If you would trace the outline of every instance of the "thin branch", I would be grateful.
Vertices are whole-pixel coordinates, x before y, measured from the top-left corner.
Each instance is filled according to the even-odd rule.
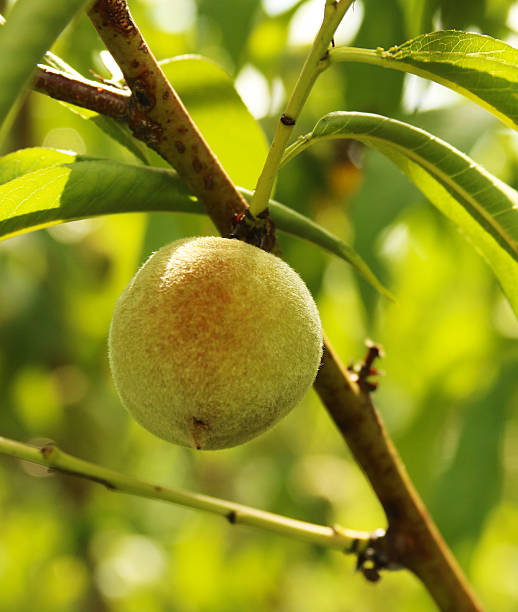
[[[286,107],[277,125],[269,152],[252,198],[250,202],[250,210],[253,215],[258,215],[267,207],[286,146],[303,107],[317,78],[327,65],[327,59],[328,49],[335,32],[343,17],[353,0],[326,0],[323,21],[314,41]]]
[[[128,9],[126,1],[100,0],[93,5],[88,14],[98,33],[117,62],[132,93],[129,107],[128,124],[135,136],[156,151],[175,168],[182,179],[203,204],[214,223],[223,236],[228,236],[232,231],[232,221],[235,215],[248,208],[248,204],[237,190],[194,123],[145,42]]]
[[[55,69],[39,64],[33,79],[33,89],[50,97],[76,105],[116,119],[126,119],[128,115],[129,102],[131,94],[121,89],[67,74]]]
[[[371,533],[347,529],[337,526],[324,526],[297,520],[213,497],[177,489],[172,489],[144,482],[132,477],[97,465],[72,456],[53,445],[47,445],[40,448],[5,438],[0,436],[0,453],[49,467],[62,473],[77,476],[103,485],[110,490],[177,504],[223,516],[232,524],[242,524],[262,528],[280,534],[347,553],[361,555],[384,535],[378,531]]]
[[[370,482],[383,507],[389,523],[386,539],[386,553],[390,563],[407,567],[421,579],[442,611],[469,612],[482,612],[481,607],[456,561],[438,531],[410,479],[403,463],[387,432],[379,415],[375,409],[369,393],[361,390],[351,374],[342,364],[327,340],[322,362],[315,384],[315,389],[348,445],[353,455]]]

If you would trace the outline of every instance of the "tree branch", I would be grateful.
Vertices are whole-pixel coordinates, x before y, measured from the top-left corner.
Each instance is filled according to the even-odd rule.
[[[429,515],[406,470],[372,402],[370,394],[366,391],[362,391],[326,340],[322,364],[315,382],[315,389],[348,445],[353,455],[370,482],[385,511],[389,526],[386,537],[386,553],[390,564],[399,565],[409,569],[421,579],[441,610],[454,612],[481,612],[482,609],[457,563]]]
[[[315,382],[315,387],[334,422],[369,480],[385,511],[389,525],[386,537],[378,539],[379,551],[383,542],[384,564],[388,567],[407,567],[421,579],[442,611],[481,612],[481,608],[456,562],[429,516],[404,467],[372,403],[367,387],[360,388],[326,340],[323,361]],[[132,20],[124,0],[99,0],[90,11],[90,17],[123,72],[133,94],[129,103],[128,122],[135,135],[157,151],[176,168],[191,190],[196,194],[223,235],[228,235],[235,214],[246,210],[246,205],[208,147],[158,66]],[[326,7],[342,3],[327,0]]]
[[[182,179],[203,204],[221,234],[226,237],[231,233],[234,216],[248,208],[248,204],[235,187],[194,123],[148,47],[130,14],[126,2],[122,0],[100,0],[93,5],[88,14],[98,33],[117,62],[133,95],[129,101],[128,124],[135,136],[156,151],[175,168]]]
[[[371,533],[346,529],[339,526],[323,526],[294,519],[205,495],[177,489],[172,489],[144,482],[132,477],[97,465],[72,456],[53,445],[47,445],[40,448],[5,438],[0,436],[0,453],[42,465],[63,473],[83,478],[103,485],[110,490],[177,504],[223,516],[232,524],[242,524],[262,528],[276,533],[350,554],[362,555],[383,536],[383,531]]]
[[[274,182],[278,172],[285,149],[303,107],[317,78],[327,65],[327,57],[328,49],[337,28],[353,0],[326,0],[323,21],[311,48],[286,107],[277,125],[269,152],[252,198],[250,202],[250,209],[252,214],[256,215],[266,208],[271,197]]]
[[[33,79],[33,89],[50,97],[76,105],[116,119],[127,119],[131,94],[123,90],[93,81],[66,74],[58,70],[45,66],[39,65]]]

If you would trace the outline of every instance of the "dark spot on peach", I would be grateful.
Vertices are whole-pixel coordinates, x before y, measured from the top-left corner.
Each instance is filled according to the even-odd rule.
[[[175,144],[176,150],[181,154],[183,154],[185,152],[186,148],[183,142],[178,140],[174,142],[176,143]]]
[[[192,166],[195,172],[199,172],[203,169],[203,165],[201,161],[200,161],[198,157],[194,157],[192,162]]]

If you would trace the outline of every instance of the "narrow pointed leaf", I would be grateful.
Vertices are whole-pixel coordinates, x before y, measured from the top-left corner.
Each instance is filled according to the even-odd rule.
[[[33,148],[15,152],[0,159],[0,240],[15,235],[58,223],[101,215],[126,212],[170,211],[204,214],[203,208],[183,185],[174,171],[142,166],[137,166],[105,160],[85,159],[72,154],[43,148]],[[349,263],[357,270],[382,294],[390,298],[390,294],[381,284],[358,254],[339,239],[304,216],[279,203],[272,201],[270,205],[272,217],[279,229],[309,241],[336,255]],[[244,196],[250,197],[250,192],[243,189]]]
[[[497,277],[518,317],[518,193],[488,172],[467,156],[445,142],[422,130],[402,122],[367,113],[337,112],[323,117],[317,124],[312,132],[296,141],[286,152],[284,163],[313,144],[326,139],[351,138],[361,141],[389,157],[416,185],[433,204],[459,227],[486,259]]]
[[[401,45],[385,50],[380,48],[376,50],[342,47],[330,51],[331,62],[348,61],[368,63],[411,73],[437,82],[465,96],[487,109],[509,126],[518,129],[518,50],[502,41],[483,34],[447,30],[421,35]]]
[[[0,186],[0,237],[4,238],[61,222],[114,213],[160,211],[202,212],[200,205],[193,201],[192,197],[173,171],[119,163],[106,160],[85,160],[50,166],[22,174]]]
[[[359,254],[351,247],[321,226],[294,210],[279,203],[271,201],[269,205],[272,218],[278,228],[285,232],[306,240],[315,244],[346,261],[370,283],[379,293],[389,299],[394,301],[394,297],[382,284]]]

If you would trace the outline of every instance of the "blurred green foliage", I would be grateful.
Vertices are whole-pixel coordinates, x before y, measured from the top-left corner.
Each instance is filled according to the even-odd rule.
[[[342,263],[293,238],[281,237],[284,255],[305,279],[318,302],[325,329],[345,362],[362,357],[367,335],[385,345],[384,376],[375,400],[423,498],[488,609],[504,612],[518,608],[518,345],[518,325],[489,270],[470,244],[436,212],[389,162],[350,143],[316,147],[287,166],[279,176],[276,199],[309,215],[355,246],[397,298],[396,305],[378,297]],[[155,438],[131,421],[120,405],[107,368],[106,339],[114,302],[136,269],[152,250],[181,236],[215,232],[207,219],[179,215],[126,215],[67,224],[0,243],[0,434],[24,441],[54,441],[74,455],[166,485],[184,487],[312,521],[370,530],[384,526],[383,512],[313,392],[272,431],[241,447],[206,454],[175,447]],[[353,559],[167,504],[116,495],[96,485],[4,457],[0,462],[0,611],[231,612],[320,612],[389,610],[426,612],[435,608],[419,583],[406,572],[388,574],[374,587],[355,574]],[[200,53],[225,66],[256,113],[268,138],[303,61],[306,47],[293,43],[297,17],[311,2],[293,2],[282,11],[272,1],[220,2],[184,0],[134,0],[130,5],[136,19],[159,60],[185,53]],[[310,129],[320,116],[332,110],[374,111],[393,115],[423,127],[454,144],[514,186],[518,186],[518,140],[485,112],[457,98],[445,105],[437,87],[416,86],[414,80],[370,66],[342,66],[321,76],[300,122],[300,134]],[[353,7],[363,17],[354,42],[362,46],[389,46],[439,26],[475,28],[498,37],[516,36],[506,20],[512,2],[507,0],[448,3],[436,0],[364,0]],[[135,163],[134,157],[95,127],[56,102],[38,94],[30,94],[12,131],[9,149],[42,145]],[[54,50],[85,75],[92,71],[110,77],[99,56],[102,46],[88,20],[81,16],[65,31]],[[236,150],[233,171],[249,180],[248,152]]]

